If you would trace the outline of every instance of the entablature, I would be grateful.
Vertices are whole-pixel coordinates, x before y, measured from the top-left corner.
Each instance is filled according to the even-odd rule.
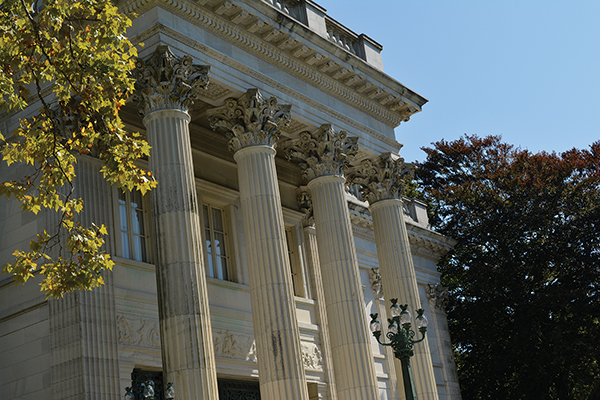
[[[385,74],[376,66],[361,58],[361,54],[380,51],[380,46],[363,35],[357,35],[324,14],[310,17],[306,25],[291,15],[264,1],[199,0],[195,2],[187,0],[131,0],[121,2],[120,6],[125,11],[140,14],[158,7],[197,26],[276,66],[287,73],[300,79],[370,115],[392,128],[409,119],[414,113],[419,112],[427,100]],[[156,21],[156,25],[134,33],[133,41],[142,42],[157,30],[187,44],[195,39],[183,35],[166,20]],[[336,39],[341,37],[354,38],[351,46]],[[322,17],[325,30],[315,28],[316,20]],[[315,9],[313,2],[300,2],[306,6]],[[359,42],[363,44],[363,50],[356,51]],[[222,58],[223,54],[210,54],[214,58]]]

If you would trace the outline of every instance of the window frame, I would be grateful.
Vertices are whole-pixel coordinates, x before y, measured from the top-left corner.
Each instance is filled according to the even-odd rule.
[[[141,236],[136,234],[132,231],[132,204],[131,200],[132,192],[123,190],[113,185],[113,197],[114,235],[114,239],[117,256],[127,260],[151,264],[153,262],[152,229],[150,214],[150,201],[149,196],[140,194],[141,198],[141,208],[137,207],[142,213],[142,221],[144,232]],[[121,204],[120,193],[125,193],[125,202],[128,232],[127,233],[130,256],[125,258],[122,235],[125,231],[121,231]],[[145,257],[140,257],[141,261],[131,256],[131,253],[134,248],[134,236],[138,236],[144,238],[145,253]]]
[[[312,295],[310,285],[306,259],[304,238],[302,226],[302,219],[305,214],[289,209],[283,208],[286,239],[286,246],[290,261],[290,272],[293,288],[293,292],[294,296],[312,300]]]
[[[203,260],[204,262],[205,274],[208,279],[213,279],[222,282],[229,282],[247,284],[248,280],[247,275],[243,274],[239,261],[241,259],[237,225],[239,196],[238,192],[204,180],[196,177],[196,186],[198,202],[198,207],[199,227],[201,231]],[[211,277],[209,273],[208,252],[206,246],[206,232],[203,207],[208,206],[222,211],[222,219],[224,238],[224,244],[226,252],[227,262],[227,279],[220,279],[217,277]]]

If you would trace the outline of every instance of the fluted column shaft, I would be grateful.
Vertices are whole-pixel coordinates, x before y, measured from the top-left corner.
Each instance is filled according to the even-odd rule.
[[[158,257],[156,265],[163,368],[166,373],[166,382],[172,381],[179,399],[218,399],[217,380],[205,274],[203,266],[202,245],[190,140],[188,127],[190,118],[187,112],[176,109],[163,109],[148,113],[144,119],[148,141],[152,147],[150,155],[150,167],[159,183],[156,189],[151,191],[152,206]]]
[[[310,266],[311,275],[312,291],[315,299],[317,303],[316,307],[319,323],[321,327],[328,327],[326,304],[318,252],[318,245],[314,226],[306,226],[304,229],[304,234],[307,251],[307,261]],[[331,345],[330,334],[327,329],[320,329],[320,335],[321,347],[323,355],[323,362],[325,369],[326,379],[328,384],[327,393],[329,400],[338,400],[337,392],[335,382],[334,370],[331,353]]]
[[[345,179],[341,176],[327,175],[314,178],[307,184],[311,193],[316,232],[323,283],[336,385],[339,399],[350,400],[362,400],[379,399],[379,395],[374,365],[364,301],[351,223],[346,201],[344,186]]]
[[[387,199],[375,202],[370,205],[378,257],[383,290],[387,298],[398,298],[399,304],[408,304],[411,311],[421,307],[421,303],[417,283],[404,216],[402,201],[398,199]],[[438,400],[438,395],[427,337],[423,342],[414,346],[414,356],[411,361],[416,392],[419,400]],[[402,371],[397,364],[396,371]]]
[[[253,145],[238,150],[234,155],[238,168],[241,205],[249,271],[250,288],[260,383],[261,398],[265,400],[308,400],[308,393],[303,366],[298,327],[286,244],[284,223],[275,165],[275,149],[270,145]]]

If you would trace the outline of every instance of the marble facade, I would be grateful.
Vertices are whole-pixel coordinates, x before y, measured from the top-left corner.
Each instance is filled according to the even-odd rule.
[[[121,399],[134,370],[162,371],[164,381],[173,382],[179,399],[219,399],[220,381],[258,381],[262,399],[326,400],[404,399],[401,373],[388,349],[378,345],[368,330],[368,313],[385,314],[391,297],[398,297],[413,310],[422,307],[430,321],[428,340],[416,348],[413,366],[419,399],[461,399],[444,310],[444,291],[434,264],[454,242],[429,229],[425,204],[402,197],[403,180],[410,177],[410,165],[404,164],[393,129],[419,111],[427,100],[384,73],[380,45],[364,34],[358,35],[331,18],[321,6],[309,0],[120,0],[121,10],[138,14],[129,33],[133,42],[144,42],[136,68],[137,94],[122,112],[128,129],[143,132],[153,149],[146,166],[157,176],[159,187],[141,200],[121,193],[101,179],[98,160],[83,156],[77,166],[77,193],[87,204],[83,222],[105,223],[111,233],[106,246],[117,264],[101,289],[46,301],[34,284],[15,287],[9,277],[0,275],[0,392],[12,399]],[[3,200],[0,209],[0,262],[9,259],[13,249],[25,246],[37,231],[53,224],[53,215],[28,216],[12,202]],[[6,176],[21,172],[2,166],[0,172]]]

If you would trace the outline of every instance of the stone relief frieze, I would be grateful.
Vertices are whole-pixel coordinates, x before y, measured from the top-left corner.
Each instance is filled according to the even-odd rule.
[[[237,332],[221,329],[213,329],[213,339],[215,352],[215,356],[247,361],[257,363],[256,345],[252,334]],[[301,346],[302,350],[302,358],[305,368],[316,370],[322,370],[323,361],[321,351],[318,345],[304,341]]]
[[[117,314],[117,324],[118,342],[124,345],[154,348],[160,348],[160,336],[158,323],[158,319],[150,319],[130,317],[121,314]]]
[[[253,362],[257,362],[255,347],[255,343],[253,335],[219,329],[213,329],[213,340],[216,357],[217,356],[229,358],[240,359]]]
[[[144,318],[129,316],[117,314],[117,324],[118,342],[123,345],[156,349],[160,348],[160,339],[158,319]],[[257,363],[256,348],[254,336],[250,334],[221,329],[213,329],[213,339],[215,354],[218,357],[249,361],[249,362]],[[317,344],[309,342],[302,342],[301,346],[302,352],[302,358],[305,368],[315,370],[323,370],[323,360],[320,348]]]
[[[302,357],[304,366],[306,369],[317,370],[323,370],[323,360],[321,352],[319,348],[316,344],[312,343],[302,343],[301,347],[302,351]]]

